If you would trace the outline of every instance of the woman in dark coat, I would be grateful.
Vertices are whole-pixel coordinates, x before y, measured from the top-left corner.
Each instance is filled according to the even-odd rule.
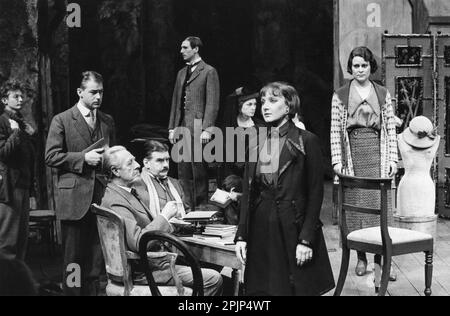
[[[224,180],[227,176],[234,175],[243,177],[245,163],[248,159],[248,148],[250,141],[250,135],[257,135],[256,130],[254,134],[248,129],[257,129],[265,125],[263,121],[255,116],[256,111],[260,108],[258,100],[259,96],[259,93],[246,87],[242,87],[237,89],[231,97],[231,101],[227,107],[224,114],[223,134],[225,135],[225,145],[224,152],[227,153],[230,149],[231,144],[235,144],[232,148],[234,151],[233,161],[227,161],[223,164],[222,177]],[[241,128],[245,138],[243,142],[239,143],[241,137],[233,135],[234,139],[229,138],[225,128],[229,127],[236,129]]]
[[[241,202],[240,222],[236,236],[236,253],[239,259],[246,264],[245,281],[246,294],[250,296],[261,295],[321,295],[331,290],[335,285],[319,217],[323,198],[323,171],[321,150],[318,138],[312,133],[297,128],[291,120],[300,105],[298,94],[292,86],[283,83],[275,82],[267,85],[261,90],[262,113],[265,121],[270,127],[270,133],[266,139],[260,138],[259,146],[250,150],[250,162],[246,164]]]

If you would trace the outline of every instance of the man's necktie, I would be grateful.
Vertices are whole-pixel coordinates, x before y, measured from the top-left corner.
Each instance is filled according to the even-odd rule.
[[[140,199],[139,194],[138,194],[136,189],[135,188],[131,188],[131,193],[134,197],[140,201]]]
[[[168,201],[174,201],[175,199],[172,194],[169,188],[168,183],[168,179],[167,177],[165,178],[157,178],[158,181],[163,188],[167,195],[168,199]]]
[[[89,126],[93,129],[95,129],[95,115],[93,110],[91,110],[89,114],[88,121]]]

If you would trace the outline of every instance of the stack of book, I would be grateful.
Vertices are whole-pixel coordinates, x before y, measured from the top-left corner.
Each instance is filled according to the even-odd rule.
[[[215,224],[210,224],[205,226],[204,232],[200,234],[194,234],[192,237],[204,240],[217,242],[226,245],[230,245],[234,244],[234,238],[237,230],[237,226],[233,225]]]
[[[203,233],[204,235],[217,236],[222,237],[220,238],[234,237],[235,234],[237,230],[237,226],[233,225],[217,224],[210,224],[205,226],[205,229]]]

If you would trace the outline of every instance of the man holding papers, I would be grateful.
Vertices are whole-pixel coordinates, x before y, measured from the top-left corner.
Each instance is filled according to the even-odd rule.
[[[114,122],[111,116],[99,111],[103,96],[103,80],[101,75],[93,71],[87,71],[82,74],[81,86],[76,90],[80,100],[76,105],[53,118],[49,131],[46,147],[45,160],[48,166],[57,169],[58,173],[56,208],[55,212],[61,223],[62,240],[64,251],[64,271],[63,286],[65,295],[96,295],[98,291],[98,280],[102,269],[103,263],[95,217],[89,210],[91,203],[100,203],[106,183],[104,177],[100,172],[104,147],[115,144],[115,133]],[[81,283],[76,281],[80,278],[77,274],[81,274]]]

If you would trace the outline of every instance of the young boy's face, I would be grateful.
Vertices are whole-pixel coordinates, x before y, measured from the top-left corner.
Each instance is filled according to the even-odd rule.
[[[23,95],[22,91],[18,90],[16,91],[9,91],[8,93],[8,97],[2,98],[2,101],[6,109],[10,110],[11,111],[19,111],[22,109]]]

